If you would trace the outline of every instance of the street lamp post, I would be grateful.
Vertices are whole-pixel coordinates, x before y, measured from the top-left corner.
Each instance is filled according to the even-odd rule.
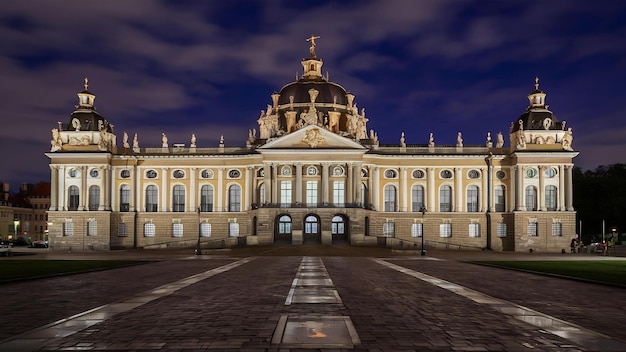
[[[423,256],[425,255],[424,244],[424,217],[426,210],[426,208],[425,207],[421,207],[420,210],[422,214],[422,224],[421,243],[421,255]]]
[[[201,247],[200,243],[201,235],[201,221],[200,216],[201,208],[199,207],[197,208],[198,220],[198,238],[197,242],[196,255],[201,255]]]

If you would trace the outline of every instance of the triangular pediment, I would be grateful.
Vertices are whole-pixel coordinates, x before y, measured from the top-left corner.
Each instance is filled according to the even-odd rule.
[[[364,146],[351,139],[341,136],[318,126],[309,125],[301,129],[286,135],[277,138],[258,148],[260,151],[274,149],[306,149],[310,150],[331,149],[340,149],[367,150]]]

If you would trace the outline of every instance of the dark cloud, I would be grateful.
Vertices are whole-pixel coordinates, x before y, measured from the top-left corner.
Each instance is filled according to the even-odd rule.
[[[626,5],[619,1],[599,0],[591,7],[587,1],[424,1],[384,0],[301,3],[276,0],[235,2],[169,1],[96,2],[72,1],[54,2],[25,0],[4,3],[0,17],[0,67],[1,159],[10,161],[0,172],[0,180],[35,182],[49,173],[44,154],[49,149],[50,129],[70,115],[85,77],[90,77],[90,90],[97,94],[96,106],[116,127],[119,142],[123,131],[139,134],[141,146],[159,146],[161,132],[166,132],[172,141],[187,143],[191,133],[196,133],[199,145],[214,146],[222,133],[228,145],[243,145],[260,112],[271,100],[269,95],[294,79],[302,70],[299,60],[308,55],[307,36],[319,34],[318,54],[324,61],[323,71],[355,95],[358,106],[366,109],[371,128],[377,129],[382,143],[396,143],[402,130],[410,143],[425,143],[429,132],[434,130],[440,143],[453,143],[457,132],[462,131],[466,144],[483,144],[486,131],[507,133],[510,123],[526,108],[534,77],[538,75],[554,113],[574,129],[574,147],[582,152],[575,162],[584,168],[594,168],[599,163],[623,162],[623,130],[626,101],[622,87],[626,74],[626,50],[622,39],[626,33]]]

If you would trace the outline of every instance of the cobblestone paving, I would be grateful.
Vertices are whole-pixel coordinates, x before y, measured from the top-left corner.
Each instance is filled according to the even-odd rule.
[[[350,317],[362,343],[353,350],[362,351],[583,351],[590,350],[450,292],[378,264],[347,249],[341,249],[321,258],[344,304],[301,304],[286,306],[285,301],[305,250],[299,248],[296,256],[282,256],[276,252],[191,285],[67,337],[50,340],[42,350],[141,351],[167,350],[172,351],[297,351],[271,344],[271,339],[281,315],[326,315]],[[98,306],[118,301],[168,283],[233,262],[236,258],[217,256],[199,256],[181,260],[170,260],[111,270],[1,285],[4,294],[11,298],[0,301],[0,340]],[[623,302],[626,294],[623,289],[474,265],[451,260],[423,260],[419,257],[388,257],[390,262],[483,292],[618,338],[626,324],[623,305],[602,304],[609,296],[612,302]]]

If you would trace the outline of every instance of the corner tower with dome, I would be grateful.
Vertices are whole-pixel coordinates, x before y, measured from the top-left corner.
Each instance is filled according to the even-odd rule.
[[[316,36],[309,37],[309,56],[301,61],[303,71],[295,80],[283,86],[257,118],[258,128],[250,129],[239,147],[226,146],[223,137],[216,146],[196,145],[196,134],[190,135],[190,142],[169,144],[165,130],[158,146],[142,146],[140,134],[123,132],[119,146],[111,124],[98,113],[86,79],[84,90],[78,93],[79,103],[67,123],[54,125],[49,153],[53,200],[49,213],[49,238],[51,250],[95,251],[122,248],[218,248],[240,245],[302,244],[309,243],[394,246],[410,249],[439,247],[509,251],[562,252],[576,235],[576,217],[572,198],[573,130],[557,119],[545,103],[546,96],[535,79],[535,89],[528,96],[530,104],[520,117],[501,122],[510,126],[508,147],[501,132],[492,137],[490,131],[502,130],[502,126],[484,126],[484,136],[464,136],[469,140],[485,140],[479,145],[468,145],[459,131],[455,146],[440,146],[429,131],[407,131],[407,136],[424,135],[424,144],[409,144],[402,130],[397,143],[381,144],[375,131],[367,128],[369,119],[349,91],[322,74],[323,61],[316,56]]]

